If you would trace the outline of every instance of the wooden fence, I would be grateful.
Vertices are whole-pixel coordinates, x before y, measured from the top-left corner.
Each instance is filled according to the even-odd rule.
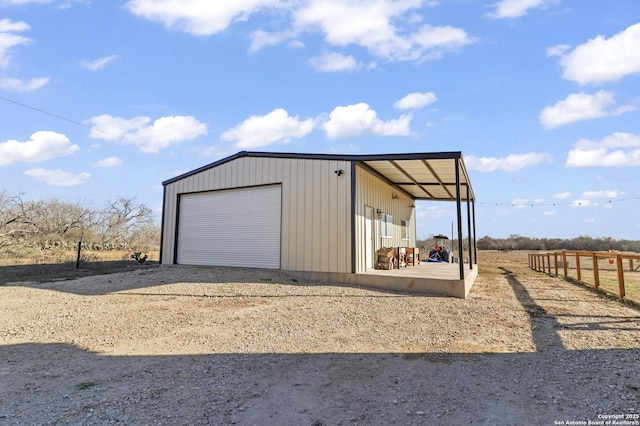
[[[556,276],[562,273],[565,278],[572,278],[583,284],[594,288],[607,294],[611,295],[640,304],[640,254],[612,252],[570,251],[553,251],[555,252],[535,253],[529,254],[529,268]]]

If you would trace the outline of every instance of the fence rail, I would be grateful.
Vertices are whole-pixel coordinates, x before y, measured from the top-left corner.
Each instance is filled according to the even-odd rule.
[[[560,269],[565,278],[573,278],[583,284],[594,288],[605,293],[640,304],[640,254],[636,254],[613,252],[571,251],[559,251],[529,254],[529,267],[539,272],[544,272],[558,277]]]

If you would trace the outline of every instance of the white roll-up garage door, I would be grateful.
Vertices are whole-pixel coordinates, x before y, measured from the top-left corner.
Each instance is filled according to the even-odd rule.
[[[263,187],[247,188],[181,195],[180,200],[177,245],[177,264],[246,267],[280,269],[281,203],[281,185]]]

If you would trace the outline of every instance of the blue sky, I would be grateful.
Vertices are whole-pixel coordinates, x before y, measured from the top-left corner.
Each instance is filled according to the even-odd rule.
[[[349,154],[462,151],[477,198],[477,236],[505,237],[515,234],[532,237],[567,238],[582,236],[640,239],[640,22],[640,1],[503,0],[492,2],[465,0],[237,0],[231,1],[171,0],[92,1],[88,0],[0,0],[0,188],[28,199],[60,199],[103,207],[109,199],[132,196],[161,212],[162,181],[243,150]],[[451,203],[421,202],[417,204],[418,238],[450,231],[456,208]]]

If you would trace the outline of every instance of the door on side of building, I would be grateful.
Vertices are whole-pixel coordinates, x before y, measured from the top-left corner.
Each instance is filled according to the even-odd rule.
[[[374,265],[374,235],[373,231],[374,227],[373,212],[373,208],[366,205],[365,210],[365,253],[366,259],[365,266],[366,270],[373,269]]]

